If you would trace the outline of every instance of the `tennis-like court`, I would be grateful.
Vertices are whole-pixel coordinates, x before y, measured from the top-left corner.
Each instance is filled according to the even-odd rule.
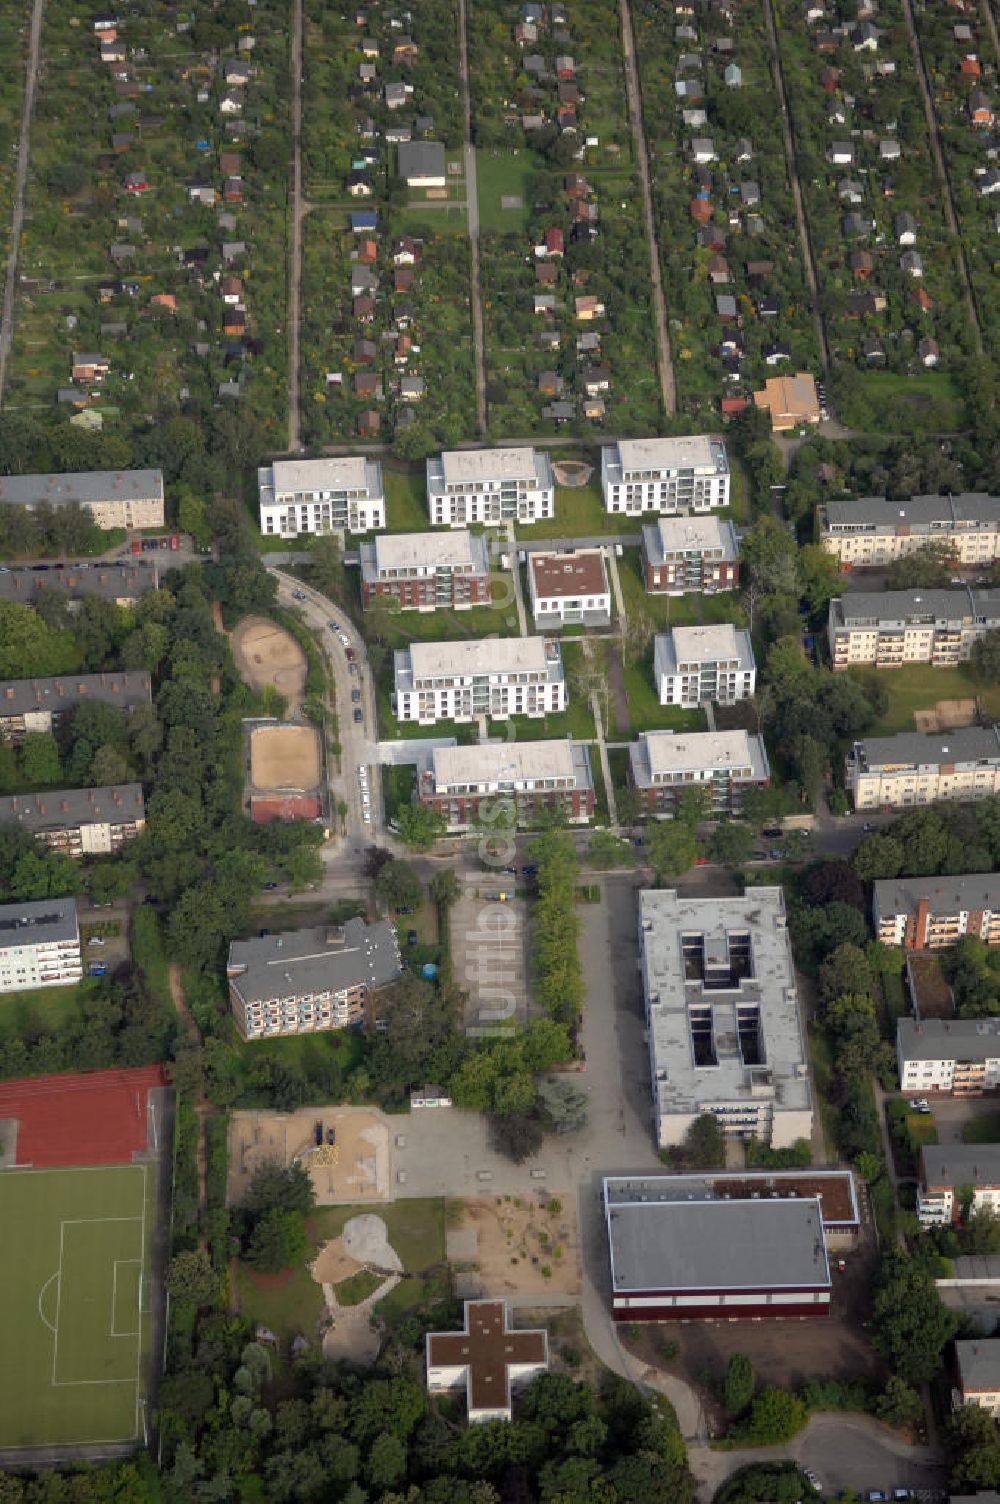
[[[0,1177],[0,1329],[3,1333],[3,1360],[0,1364],[0,1448],[142,1441],[146,1432],[145,1393],[151,1326],[150,1248],[153,1234],[155,1166],[151,1162],[77,1169],[8,1169]]]

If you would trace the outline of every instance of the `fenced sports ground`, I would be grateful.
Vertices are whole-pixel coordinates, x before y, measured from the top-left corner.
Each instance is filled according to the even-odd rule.
[[[31,1461],[34,1449],[43,1449],[48,1460],[79,1460],[124,1451],[149,1439],[154,1383],[163,1341],[163,1281],[173,1125],[172,1100],[160,1067],[75,1074],[0,1083],[0,1415],[0,1461]]]
[[[150,1239],[154,1215],[152,1165],[136,1164],[101,1168],[6,1170],[0,1177],[0,1307],[3,1313],[4,1359],[0,1366],[0,1447],[112,1444],[143,1440],[146,1375],[149,1367],[151,1290]]]

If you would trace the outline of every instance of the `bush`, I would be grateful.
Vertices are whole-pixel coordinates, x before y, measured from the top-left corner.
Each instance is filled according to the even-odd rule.
[[[798,1396],[770,1385],[753,1402],[748,1422],[739,1430],[739,1439],[754,1445],[767,1445],[790,1441],[804,1426],[808,1417],[808,1411],[803,1401]]]

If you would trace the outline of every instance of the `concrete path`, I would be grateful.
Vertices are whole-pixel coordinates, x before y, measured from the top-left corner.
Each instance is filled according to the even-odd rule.
[[[603,723],[597,690],[592,690],[590,699],[596,734],[595,740],[601,765],[609,813],[609,823],[612,828],[617,828],[618,824],[617,810]]]
[[[475,148],[472,143],[470,77],[468,54],[467,0],[458,0],[458,35],[460,84],[463,112],[464,143],[463,150],[467,216],[470,247],[470,290],[476,382],[477,423],[480,434],[486,434],[486,374],[479,246],[479,216]]]
[[[0,407],[3,399],[8,361],[12,340],[19,251],[24,219],[24,201],[30,153],[30,130],[36,93],[39,63],[44,0],[33,0],[29,37],[29,46],[22,111],[8,261],[0,326]]]
[[[302,223],[305,212],[303,199],[301,166],[303,23],[302,0],[293,0],[291,48],[292,100],[292,142],[289,269],[289,286],[287,316],[289,363],[288,374],[288,449],[293,454],[301,449],[299,369],[300,353],[300,302],[302,247]]]
[[[620,0],[622,39],[626,92],[633,136],[635,156],[642,194],[646,236],[650,261],[650,272],[657,351],[657,360],[662,402],[666,415],[672,415],[676,409],[676,389],[662,283],[648,157],[642,111],[641,91],[636,58],[633,26],[628,0]]]
[[[523,637],[528,635],[527,619],[518,560],[518,547],[513,520],[508,520],[506,526],[507,546],[510,552],[512,581],[519,626],[519,634]]]
[[[620,579],[617,556],[614,544],[605,546],[604,551],[608,564],[611,586],[617,612],[620,621],[625,621],[626,613]]]

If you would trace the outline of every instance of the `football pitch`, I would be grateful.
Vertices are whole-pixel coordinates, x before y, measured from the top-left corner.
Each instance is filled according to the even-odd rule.
[[[149,1246],[153,1223],[153,1166],[143,1164],[97,1168],[0,1171],[0,1314],[3,1360],[0,1364],[0,1448],[126,1442],[143,1437],[145,1387],[150,1328]]]

